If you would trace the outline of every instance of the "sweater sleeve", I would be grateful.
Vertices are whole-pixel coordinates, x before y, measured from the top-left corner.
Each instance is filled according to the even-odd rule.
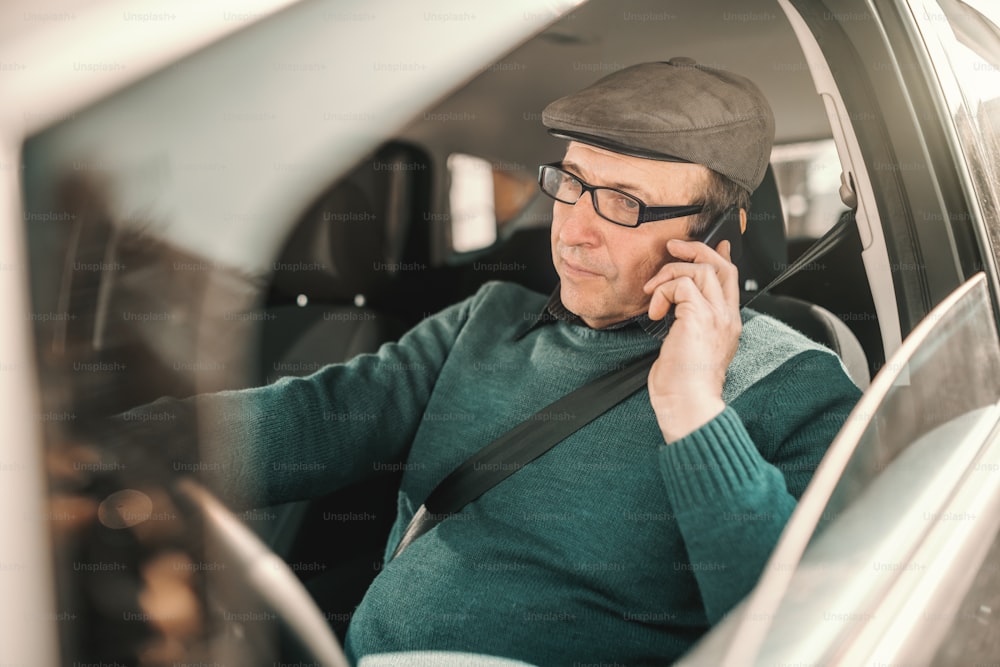
[[[327,366],[307,377],[285,378],[265,387],[205,394],[181,400],[166,397],[118,416],[119,439],[130,450],[122,453],[131,462],[176,471],[195,472],[230,504],[238,508],[261,507],[322,495],[372,475],[385,466],[405,459],[440,371],[477,300],[479,294],[422,321],[397,342],[383,345],[377,353],[360,355],[346,363]]]
[[[861,394],[832,354],[816,351],[800,354],[748,392],[757,399],[743,402],[744,417],[732,404],[711,421],[682,439],[660,446],[660,467],[689,558],[688,567],[697,581],[709,623],[715,624],[753,588],[796,504],[823,455]],[[752,423],[753,438],[743,419]]]

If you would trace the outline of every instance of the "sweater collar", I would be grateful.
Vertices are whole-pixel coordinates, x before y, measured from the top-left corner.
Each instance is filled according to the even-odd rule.
[[[542,310],[538,315],[532,318],[533,322],[517,338],[521,338],[539,327],[561,321],[578,326],[590,328],[579,316],[572,312],[562,303],[560,293],[560,285],[557,285]],[[637,326],[651,336],[661,341],[665,338],[674,319],[673,315],[669,314],[661,320],[654,321],[649,318],[648,313],[643,313],[600,329],[602,331],[610,331],[623,329],[633,326]]]

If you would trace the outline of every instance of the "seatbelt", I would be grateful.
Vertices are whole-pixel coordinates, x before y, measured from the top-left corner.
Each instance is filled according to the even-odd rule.
[[[741,307],[747,307],[760,296],[766,293],[806,267],[814,263],[828,253],[845,238],[855,217],[842,215],[834,225],[815,242],[800,256],[773,279],[762,289],[754,293]]]
[[[659,353],[658,349],[577,389],[543,408],[474,454],[440,482],[414,514],[392,555],[392,559],[398,557],[412,542],[510,476],[569,436],[645,386],[649,370]],[[829,252],[847,233],[849,222],[842,219],[762,289],[754,293],[741,307],[746,307],[757,298]]]
[[[656,349],[625,366],[584,385],[540,410],[473,455],[439,483],[414,515],[393,555],[394,559],[414,540],[550,449],[558,443],[640,389],[647,381],[649,369],[660,352]]]

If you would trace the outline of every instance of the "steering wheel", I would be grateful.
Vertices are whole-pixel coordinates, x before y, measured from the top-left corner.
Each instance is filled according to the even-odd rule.
[[[201,517],[210,539],[239,579],[246,583],[251,595],[257,598],[275,613],[292,637],[306,653],[305,658],[312,663],[326,667],[351,667],[337,638],[318,607],[292,569],[211,493],[191,477],[178,479],[175,485],[177,495]]]

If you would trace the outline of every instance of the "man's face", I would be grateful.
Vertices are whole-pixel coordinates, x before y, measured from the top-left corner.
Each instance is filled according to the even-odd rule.
[[[693,216],[646,223],[634,228],[619,226],[604,219],[595,212],[591,195],[587,193],[574,205],[554,202],[551,238],[553,262],[561,280],[561,298],[564,305],[592,328],[602,328],[646,311],[650,300],[641,287],[671,258],[666,249],[667,240],[674,238],[688,239],[687,230]],[[631,157],[571,141],[563,160],[563,168],[592,185],[617,188],[636,196],[650,206],[686,205],[700,202],[708,181],[708,169],[702,165],[668,162]]]

